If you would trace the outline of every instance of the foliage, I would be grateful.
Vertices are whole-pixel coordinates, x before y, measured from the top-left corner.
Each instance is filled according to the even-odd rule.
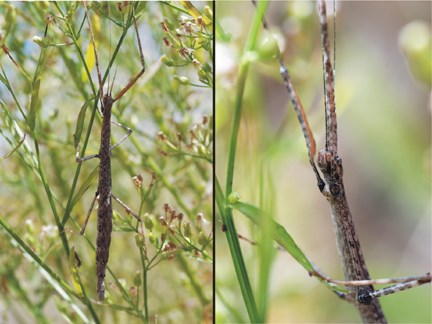
[[[113,107],[113,120],[133,129],[133,134],[112,152],[113,193],[140,215],[143,223],[139,223],[114,202],[114,227],[106,280],[107,294],[104,304],[96,302],[96,280],[94,256],[96,231],[95,211],[91,216],[84,237],[78,234],[96,190],[98,170],[97,159],[82,163],[75,163],[75,156],[97,154],[101,122],[96,64],[83,2],[2,3],[0,5],[0,22],[2,26],[0,60],[1,147],[2,153],[0,230],[4,239],[0,244],[2,268],[0,274],[1,303],[9,307],[1,309],[3,320],[49,322],[62,317],[69,321],[117,322],[122,321],[167,322],[210,321],[212,309],[212,211],[213,119],[212,115],[213,59],[212,10],[207,3],[148,3],[144,2],[124,3],[90,2],[87,6],[105,88],[117,94],[140,69],[139,53],[133,23],[133,13],[136,17],[146,64],[146,73]],[[112,143],[124,136],[122,129],[112,126]]]

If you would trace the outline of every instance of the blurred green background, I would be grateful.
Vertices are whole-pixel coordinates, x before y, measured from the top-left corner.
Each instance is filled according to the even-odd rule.
[[[373,278],[384,278],[423,274],[431,270],[431,72],[431,2],[337,2],[336,79],[336,96],[338,123],[339,153],[344,163],[344,180],[348,199],[370,273]],[[330,277],[342,279],[343,275],[338,256],[328,203],[318,191],[314,175],[308,163],[306,146],[295,114],[280,76],[278,63],[270,58],[251,64],[247,82],[237,152],[233,190],[239,193],[242,201],[259,204],[259,175],[263,164],[269,171],[274,188],[270,194],[276,208],[275,219],[284,226],[311,260]],[[279,42],[286,65],[305,108],[319,149],[323,147],[324,115],[320,35],[316,4],[312,2],[275,2],[270,3],[266,18]],[[269,322],[327,322],[359,322],[355,307],[342,301],[306,273],[287,253],[278,252],[271,273]],[[222,185],[225,181],[228,141],[235,94],[239,60],[254,12],[251,2],[216,2],[217,23],[230,39],[217,38],[216,49],[216,174]],[[224,233],[219,229],[216,233],[216,284],[218,292],[216,300],[216,321],[222,323],[237,322],[248,319],[234,272]],[[389,323],[431,323],[431,286],[427,285],[380,299]],[[252,283],[256,283],[256,247],[242,240],[242,248],[250,270]],[[239,234],[254,239],[254,228],[243,215],[233,212]],[[329,22],[332,29],[332,3],[328,3]],[[269,34],[261,31],[263,45]]]

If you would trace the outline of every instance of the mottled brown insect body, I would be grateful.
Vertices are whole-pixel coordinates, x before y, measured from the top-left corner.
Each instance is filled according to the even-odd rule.
[[[99,204],[97,216],[97,230],[96,253],[96,265],[98,281],[97,286],[98,296],[99,300],[104,300],[105,288],[104,280],[106,272],[106,267],[108,262],[112,228],[112,186],[110,156],[110,145],[111,111],[113,100],[110,95],[105,95],[103,98],[102,108],[103,116],[103,121],[101,133],[101,142],[99,154],[100,164],[98,189],[99,199]]]

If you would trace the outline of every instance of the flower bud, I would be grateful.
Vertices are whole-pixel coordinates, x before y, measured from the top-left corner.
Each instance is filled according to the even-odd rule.
[[[204,232],[200,231],[198,234],[198,243],[202,246],[203,246],[208,243],[208,241],[206,235],[205,236]]]
[[[162,63],[169,67],[173,67],[174,66],[174,62],[164,54],[164,55],[161,56],[161,59]]]
[[[138,287],[141,286],[142,282],[141,278],[141,274],[140,271],[136,271],[133,281],[134,285]]]
[[[276,59],[280,56],[280,52],[279,47],[274,37],[272,36],[268,36],[270,37],[266,37],[258,48],[257,53],[258,51],[259,58],[263,61],[267,61]]]
[[[237,203],[240,199],[240,197],[239,193],[235,192],[234,192],[230,193],[230,194],[227,199],[228,203],[231,204]]]
[[[175,76],[174,79],[178,81],[180,84],[185,85],[189,84],[189,79],[187,77],[183,76]]]
[[[144,222],[145,228],[146,228],[151,231],[152,231],[154,225],[150,215],[147,212],[144,216]]]
[[[188,238],[192,237],[191,236],[191,226],[190,222],[188,222],[184,224],[184,236]]]

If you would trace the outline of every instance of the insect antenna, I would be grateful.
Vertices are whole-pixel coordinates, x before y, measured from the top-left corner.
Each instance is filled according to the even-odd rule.
[[[92,27],[92,24],[91,24],[86,2],[84,2],[85,11],[86,13],[86,17],[90,31],[91,41],[93,45],[93,49],[95,57],[95,61],[97,70],[98,81],[99,85],[99,98],[102,103],[103,93],[103,83],[101,74],[100,69],[99,61],[97,53],[94,35]]]

